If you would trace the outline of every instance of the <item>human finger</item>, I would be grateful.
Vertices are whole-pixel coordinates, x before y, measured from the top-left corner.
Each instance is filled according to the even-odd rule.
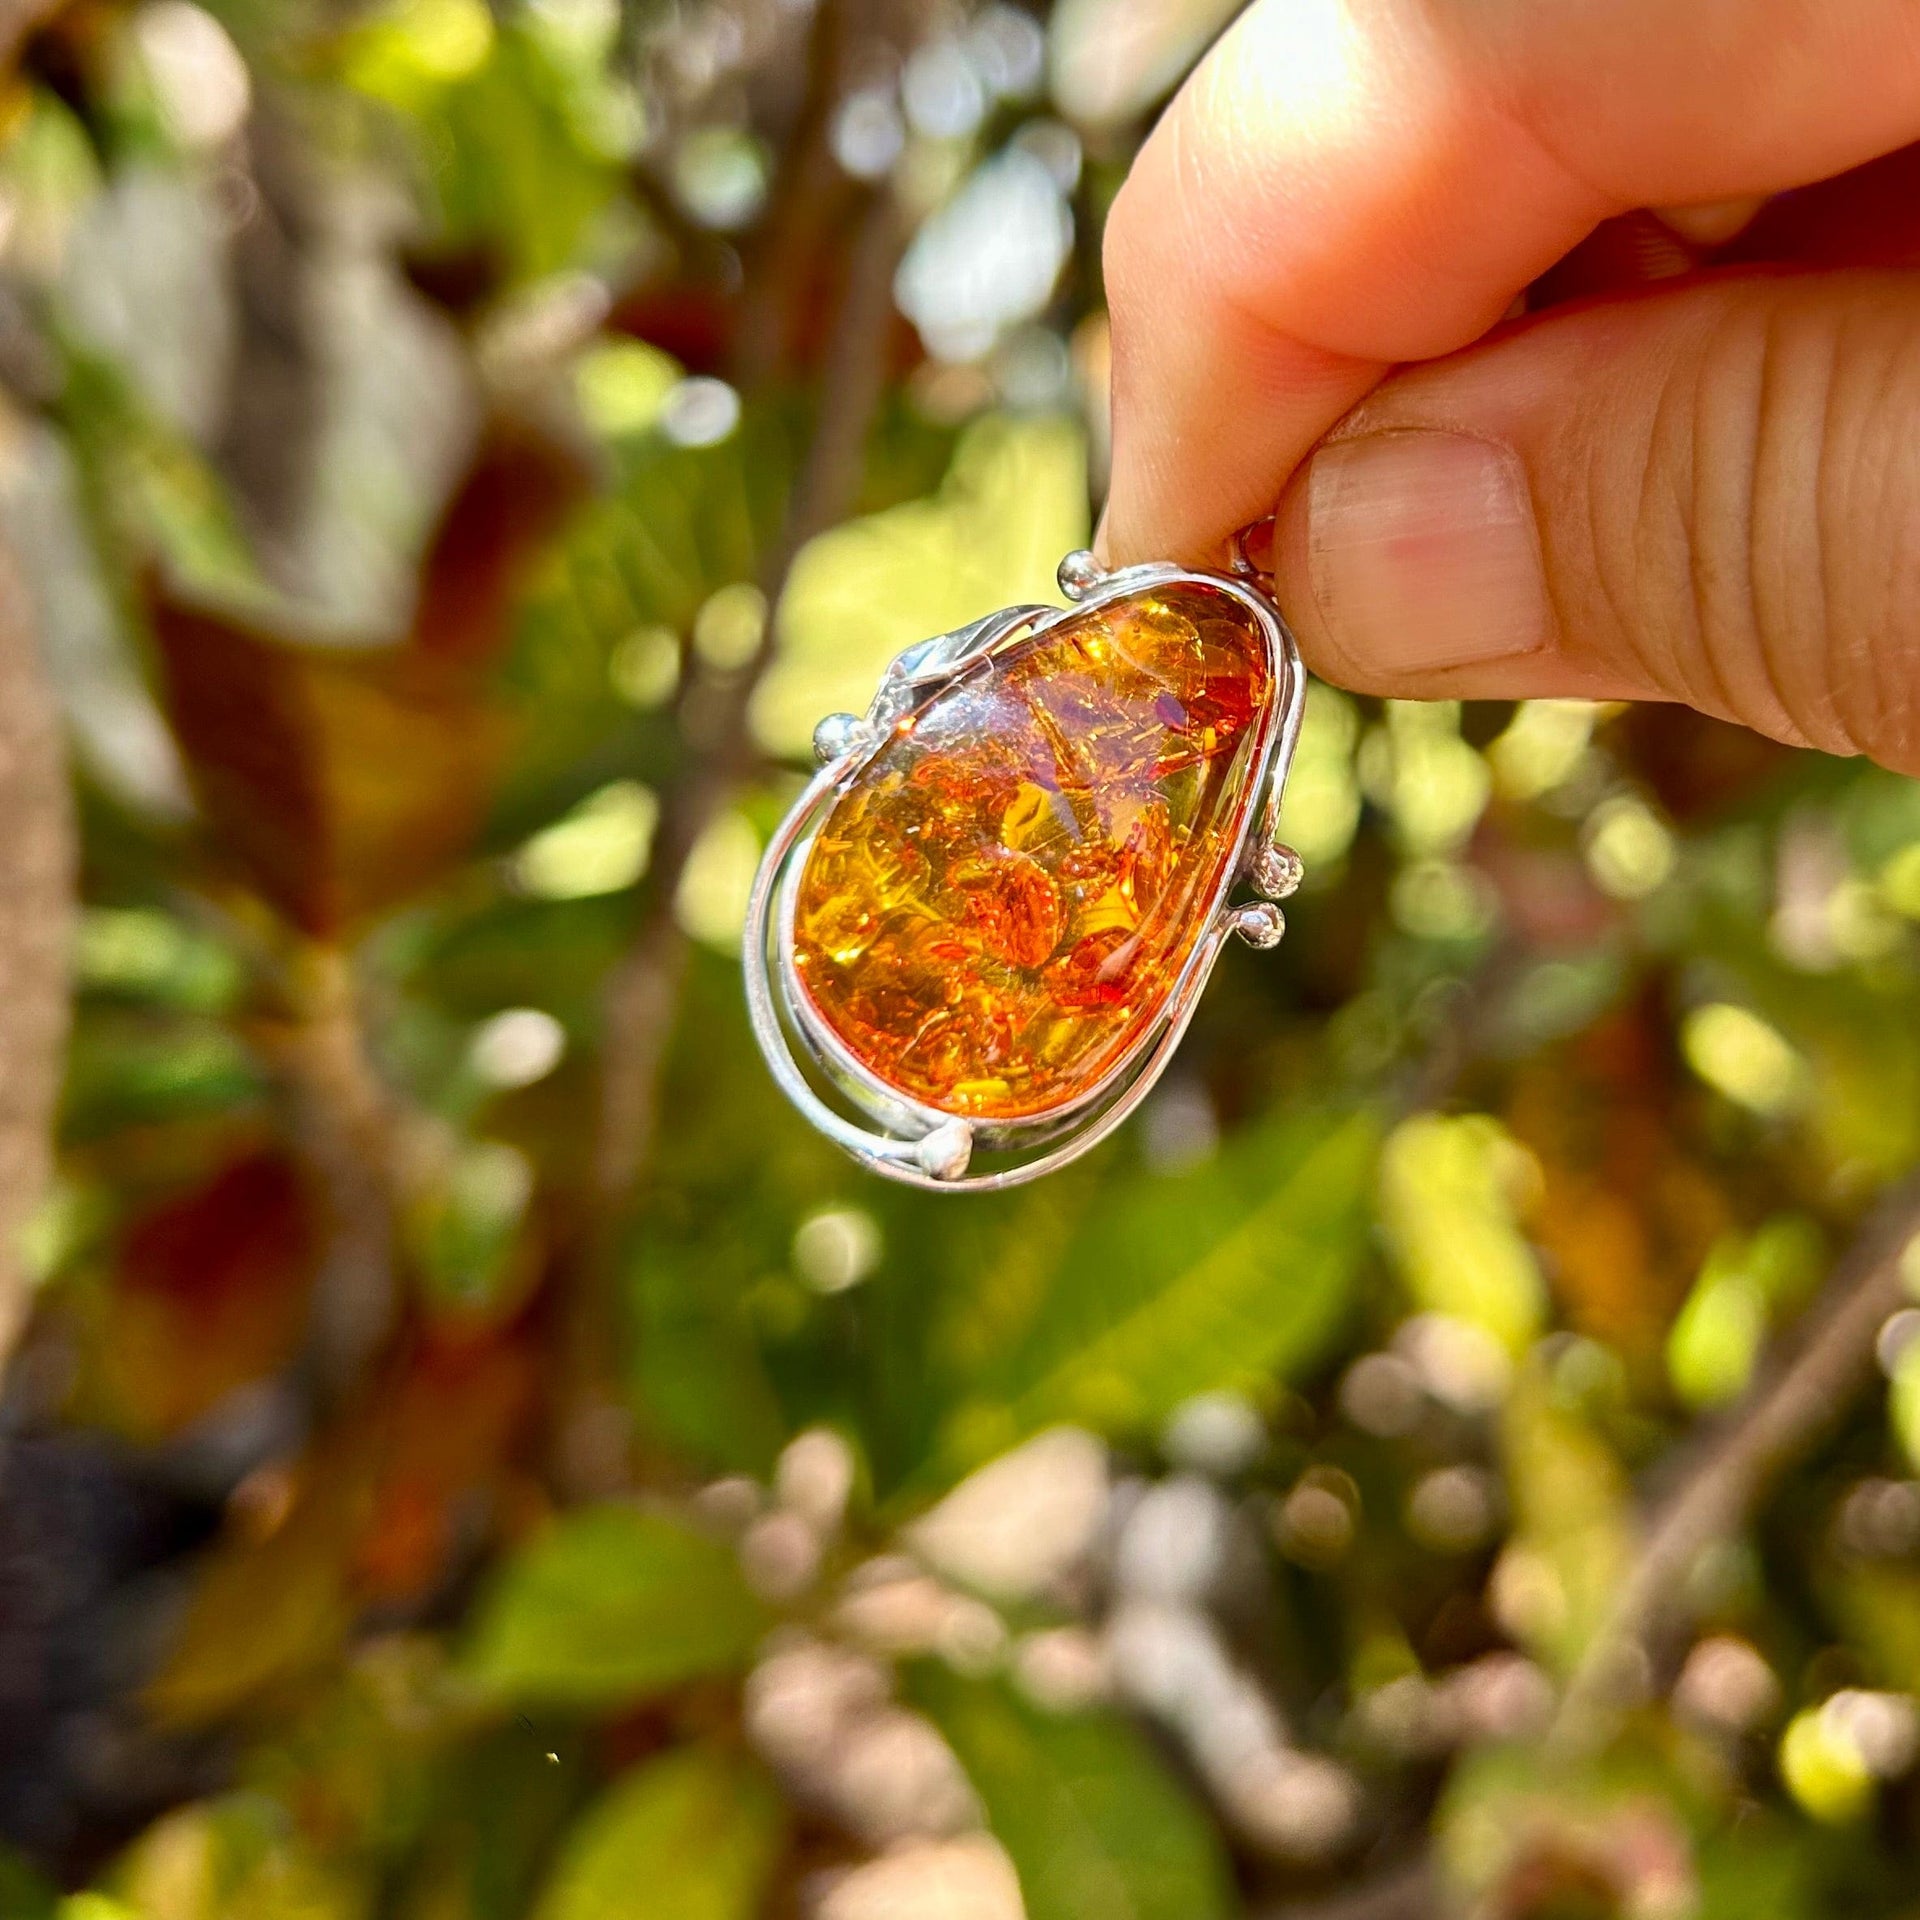
[[[1228,531],[1264,512],[1298,459],[1390,366],[1457,350],[1486,331],[1524,287],[1602,220],[1628,209],[1764,195],[1849,168],[1920,136],[1920,11],[1907,0],[1257,0],[1185,86],[1143,150],[1109,220],[1106,260],[1114,349],[1114,462],[1104,546],[1112,560],[1209,555]]]
[[[1406,697],[1580,694],[1676,699],[1776,737],[1920,773],[1920,313],[1920,280],[1904,274],[1740,275],[1546,314],[1453,357],[1391,376],[1312,456],[1284,495],[1273,539],[1276,589],[1315,670],[1350,687]]]

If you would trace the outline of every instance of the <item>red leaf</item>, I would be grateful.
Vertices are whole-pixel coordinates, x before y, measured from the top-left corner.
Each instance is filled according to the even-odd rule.
[[[502,428],[487,438],[426,555],[413,629],[401,647],[361,650],[298,644],[231,613],[187,605],[156,589],[149,597],[167,704],[212,834],[241,876],[292,923],[316,937],[335,936],[422,889],[464,857],[484,816],[510,728],[487,685],[486,670],[505,645],[524,575],[586,484],[579,466],[550,442]]]
[[[106,1296],[96,1334],[94,1373],[119,1422],[142,1435],[164,1435],[189,1425],[236,1388],[280,1369],[292,1356],[304,1331],[315,1250],[313,1213],[292,1164],[276,1154],[261,1153],[231,1164],[205,1185],[161,1205],[136,1222],[123,1237],[114,1285]]]

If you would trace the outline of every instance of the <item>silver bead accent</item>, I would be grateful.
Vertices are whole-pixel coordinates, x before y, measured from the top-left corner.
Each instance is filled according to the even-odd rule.
[[[1285,916],[1278,906],[1266,901],[1245,904],[1231,910],[1228,920],[1232,930],[1248,945],[1258,950],[1271,949],[1280,942],[1286,930]]]
[[[864,723],[859,716],[842,712],[828,715],[817,724],[812,734],[812,749],[817,763],[824,766],[832,764],[861,743],[866,731]]]
[[[949,1181],[959,1179],[968,1170],[973,1144],[972,1130],[966,1121],[955,1118],[941,1124],[916,1142],[912,1154],[914,1163],[938,1179]]]
[[[1301,856],[1290,846],[1276,843],[1261,850],[1255,860],[1251,875],[1253,886],[1269,900],[1283,900],[1292,896],[1302,884],[1305,870]]]
[[[1085,598],[1102,584],[1108,576],[1108,571],[1090,550],[1080,549],[1067,554],[1058,565],[1057,576],[1059,588],[1068,600],[1077,602]]]

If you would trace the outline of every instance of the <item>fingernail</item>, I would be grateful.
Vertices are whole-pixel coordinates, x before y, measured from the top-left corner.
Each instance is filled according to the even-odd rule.
[[[1420,671],[1464,665],[1527,653],[1547,644],[1553,623],[1525,471],[1512,451],[1490,442],[1436,430],[1379,432],[1331,444],[1313,457],[1308,478],[1308,555],[1313,598],[1334,643],[1356,665],[1372,671]]]

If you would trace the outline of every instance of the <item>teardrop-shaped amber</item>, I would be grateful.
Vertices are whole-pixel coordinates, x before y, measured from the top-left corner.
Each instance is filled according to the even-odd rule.
[[[814,1010],[848,1051],[881,1079],[919,1102],[970,1118],[1012,1119],[1056,1109],[1092,1089],[1154,1020],[1178,980],[1242,832],[1273,669],[1254,615],[1234,595],[1199,580],[1153,588],[1068,617],[982,664],[902,722],[821,824],[799,883],[795,929],[797,971]]]

